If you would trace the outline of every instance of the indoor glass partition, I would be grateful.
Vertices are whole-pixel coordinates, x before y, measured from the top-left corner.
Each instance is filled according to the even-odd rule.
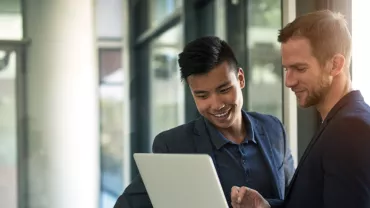
[[[17,164],[17,120],[16,97],[16,52],[13,50],[8,49],[8,50],[1,49],[0,45],[0,119],[0,190],[0,207],[15,208],[17,207],[17,186],[18,188],[17,175],[18,171]]]
[[[157,38],[150,44],[150,85],[151,125],[151,139],[154,139],[155,136],[162,131],[167,130],[183,123],[185,114],[184,109],[184,83],[181,82],[180,75],[180,71],[177,63],[178,55],[182,50],[182,24],[178,24],[165,32]]]
[[[27,192],[27,164],[26,139],[26,115],[25,82],[25,71],[22,65],[23,51],[23,41],[8,41],[0,40],[0,207],[14,208],[23,207],[26,202]]]
[[[248,74],[248,87],[244,90],[248,90],[248,96],[245,101],[248,105],[248,110],[270,114],[276,116],[282,120],[283,104],[282,105],[283,97],[283,76],[281,64],[280,45],[277,41],[278,32],[282,25],[281,1],[275,0],[249,0],[247,5],[247,42],[248,66],[245,66]]]

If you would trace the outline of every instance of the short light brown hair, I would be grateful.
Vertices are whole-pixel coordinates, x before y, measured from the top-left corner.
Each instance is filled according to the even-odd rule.
[[[349,68],[351,56],[351,50],[352,46],[351,35],[347,26],[347,22],[342,14],[333,12],[328,10],[322,10],[309,13],[298,17],[292,22],[288,24],[282,29],[279,31],[278,40],[281,43],[286,43],[290,38],[299,37],[307,38],[311,45],[313,55],[322,66],[337,53],[342,54],[346,59],[346,63],[345,67]]]

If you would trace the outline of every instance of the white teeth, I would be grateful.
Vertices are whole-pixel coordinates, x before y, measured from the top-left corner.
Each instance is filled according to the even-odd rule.
[[[226,112],[222,114],[215,114],[216,117],[222,117],[227,115],[229,113],[227,112]]]

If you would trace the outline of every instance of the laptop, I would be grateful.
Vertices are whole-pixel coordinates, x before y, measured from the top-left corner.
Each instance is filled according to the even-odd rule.
[[[227,203],[212,160],[209,155],[198,154],[194,155],[188,154],[164,154],[142,153],[135,153],[134,157],[150,199],[154,208],[228,208]]]

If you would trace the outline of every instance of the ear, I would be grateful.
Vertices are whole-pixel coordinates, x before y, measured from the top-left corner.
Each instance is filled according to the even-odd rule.
[[[345,58],[342,54],[337,54],[333,56],[332,61],[331,72],[329,73],[333,76],[336,76],[341,72],[344,70],[345,64],[346,59]]]
[[[238,71],[237,76],[240,87],[242,90],[245,86],[245,78],[244,73],[242,68],[238,68]]]

